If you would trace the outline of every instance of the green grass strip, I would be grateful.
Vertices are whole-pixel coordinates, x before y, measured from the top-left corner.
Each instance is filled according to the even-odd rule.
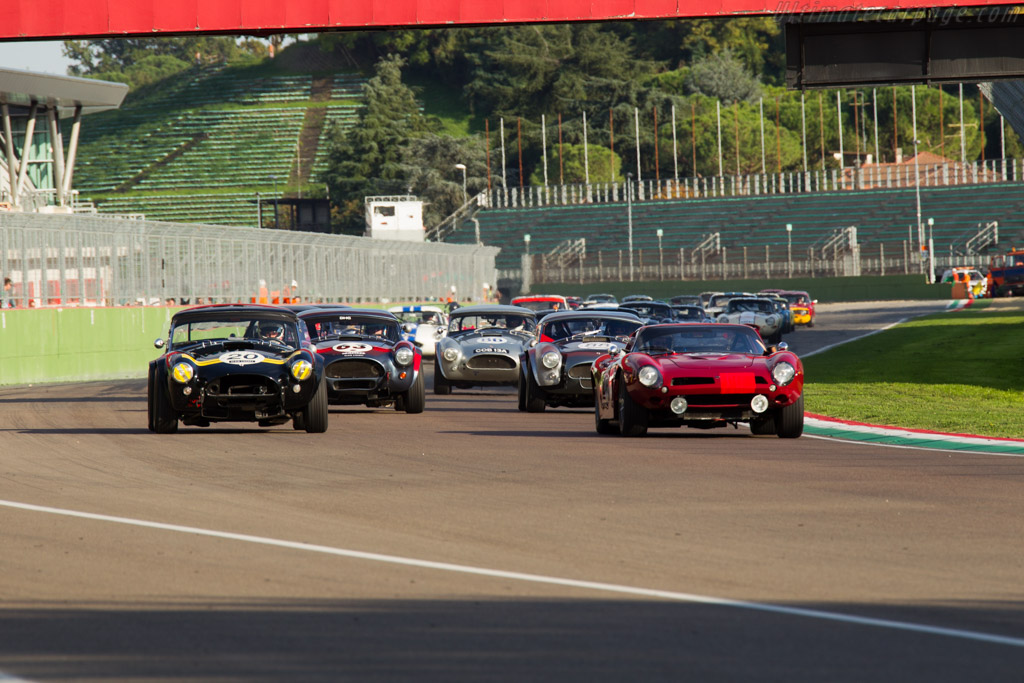
[[[954,433],[1013,438],[1024,436],[1024,310],[1007,310],[979,302],[964,310],[926,316],[866,338],[805,359],[805,406],[809,412],[852,421]]]

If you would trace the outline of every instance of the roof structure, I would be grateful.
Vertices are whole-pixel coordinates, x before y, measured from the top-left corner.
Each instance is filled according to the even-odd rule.
[[[34,101],[40,108],[57,108],[59,116],[71,115],[79,105],[83,114],[119,108],[129,89],[125,84],[74,77],[37,73],[0,67],[0,104],[7,104],[13,107],[23,107],[27,110]]]
[[[0,208],[5,210],[38,211],[54,207],[67,211],[69,200],[74,197],[71,187],[82,115],[119,108],[129,89],[126,84],[0,68],[0,143]],[[67,116],[73,119],[67,156],[58,120]],[[15,149],[19,137],[22,141],[21,149]],[[43,157],[40,153],[40,138],[42,138]],[[29,167],[36,166],[30,177]]]

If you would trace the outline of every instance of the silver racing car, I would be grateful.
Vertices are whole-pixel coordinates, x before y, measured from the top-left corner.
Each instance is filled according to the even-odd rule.
[[[437,341],[434,378],[434,393],[443,395],[451,392],[452,387],[466,388],[477,386],[517,385],[520,374],[520,356],[535,340],[536,319],[533,311],[518,306],[498,305],[480,305],[459,308],[450,314],[447,336]]]

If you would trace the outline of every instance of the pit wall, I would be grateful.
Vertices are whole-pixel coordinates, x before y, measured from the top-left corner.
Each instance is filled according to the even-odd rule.
[[[132,307],[128,308],[76,308],[0,309],[0,386],[134,378],[146,377],[147,363],[161,353],[153,345],[155,338],[166,337],[171,315],[179,308],[159,307]]]

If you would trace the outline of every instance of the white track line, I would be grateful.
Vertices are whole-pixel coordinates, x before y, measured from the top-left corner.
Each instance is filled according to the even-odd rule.
[[[946,628],[889,620],[854,616],[816,610],[734,600],[685,593],[498,570],[394,556],[276,539],[169,524],[0,500],[0,506],[24,510],[223,539],[390,564],[534,583],[684,602],[714,605],[849,624],[935,635],[1024,648],[1024,639],[965,630]]]
[[[804,354],[799,354],[799,358],[804,358],[819,354],[845,344],[853,342],[888,330],[909,320],[913,319],[913,317],[908,317],[899,320],[886,326],[849,339],[826,346]],[[931,313],[921,314],[928,315]]]

